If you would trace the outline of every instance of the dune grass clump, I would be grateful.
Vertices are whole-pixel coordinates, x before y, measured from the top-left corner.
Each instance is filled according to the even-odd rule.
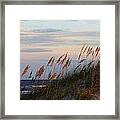
[[[72,60],[72,59],[68,54],[68,52],[62,55],[57,59],[53,56],[49,59],[47,64],[42,66],[36,71],[35,75],[31,76],[32,78],[32,80],[37,80],[41,78],[41,76],[45,76],[48,67],[50,67],[51,68],[48,75],[47,76],[48,81],[49,79],[49,83],[45,86],[47,87],[36,87],[32,88],[32,90],[30,94],[21,94],[21,100],[27,99],[36,100],[96,100],[100,99],[100,59],[99,61],[100,55],[100,47],[96,47],[96,48],[90,46],[84,45],[83,45],[78,56],[77,61],[77,65],[72,68],[72,72],[71,73],[70,67]],[[27,65],[24,69],[21,75],[21,77],[27,73],[28,73],[30,67],[29,66],[31,65]],[[57,72],[55,70],[56,66],[59,68]]]

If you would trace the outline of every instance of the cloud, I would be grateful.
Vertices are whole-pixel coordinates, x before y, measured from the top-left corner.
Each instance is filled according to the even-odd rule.
[[[70,21],[65,21],[61,23],[61,22],[56,24],[53,22],[54,23],[49,22],[45,22],[43,21],[44,24],[41,23],[41,21],[26,21],[26,26],[27,26],[29,22],[30,29],[31,28],[29,32],[29,30],[23,31],[21,28],[21,33],[20,38],[21,46],[24,45],[32,45],[49,46],[64,46],[64,45],[68,46],[75,45],[79,45],[84,42],[98,43],[99,44],[100,37],[100,33],[99,29],[91,29],[94,28],[95,21],[80,21],[72,20]],[[75,26],[71,27],[71,21],[73,23],[72,25],[75,25]],[[34,24],[35,25],[31,26],[33,22]],[[62,27],[58,26],[60,25],[64,27]],[[78,26],[77,28],[75,27],[76,26]],[[57,27],[54,26],[56,25]],[[66,27],[63,26],[65,25]],[[79,27],[82,26],[84,27]]]
[[[50,43],[56,41],[50,38],[52,37],[50,37],[46,35],[46,36],[41,35],[37,35],[35,36],[22,36],[21,39],[21,43]]]
[[[25,48],[27,49],[22,49],[21,52],[51,52],[53,51],[49,49],[37,48]]]
[[[45,33],[52,32],[59,32],[63,30],[57,29],[35,29],[31,31],[36,32]]]
[[[53,37],[59,37],[57,38],[62,37],[99,37],[100,36],[100,32],[91,31],[79,32],[68,31],[66,32],[61,33],[57,34],[54,34]]]
[[[87,41],[88,43],[88,40],[90,44],[90,42],[93,43],[99,43],[99,41],[100,37],[99,39],[100,33],[98,32],[93,31],[91,32],[92,31],[82,32],[77,32],[67,31],[65,32],[56,32],[58,33],[52,32],[52,33],[48,35],[49,34],[33,35],[28,36],[26,35],[21,35],[21,45],[24,44],[31,45],[35,44],[39,45],[37,44],[44,46],[58,46],[67,45],[65,46],[70,45],[80,45],[82,43]]]
[[[25,29],[21,28],[20,35],[35,35],[48,34],[60,32],[64,31],[60,29],[49,29],[51,28],[47,29],[30,29],[32,30],[28,29]]]

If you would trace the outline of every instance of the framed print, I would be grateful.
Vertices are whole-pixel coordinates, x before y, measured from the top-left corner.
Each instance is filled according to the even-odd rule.
[[[2,22],[1,27],[1,51],[2,49],[1,62],[1,118],[6,119],[72,119],[111,119],[119,119],[119,73],[118,69],[119,45],[119,1],[109,1],[38,1],[4,1],[1,5],[2,8],[1,17]]]

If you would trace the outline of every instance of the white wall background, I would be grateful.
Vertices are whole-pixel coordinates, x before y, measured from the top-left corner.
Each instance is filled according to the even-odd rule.
[[[0,6],[0,16],[1,16],[1,6]],[[1,56],[1,47],[0,47],[0,56]],[[1,31],[1,24],[0,24],[0,31]],[[0,71],[1,71],[1,64],[0,64]],[[1,17],[0,17],[0,22],[1,22]],[[0,37],[1,37],[1,32],[0,32]],[[0,41],[0,46],[1,46],[1,41]],[[1,93],[0,93],[0,98],[1,98]],[[11,0],[7,0],[7,1],[11,1]],[[110,1],[110,0],[106,0],[106,1]],[[111,1],[115,1],[115,0],[111,0]],[[0,1],[0,5],[1,5],[1,1]],[[119,53],[120,53],[120,49],[119,49]],[[1,72],[0,72],[0,76],[1,76]],[[120,82],[119,82],[119,86],[120,86]],[[120,92],[119,92],[119,96],[120,96]],[[119,108],[120,108],[120,104],[119,104]],[[1,110],[0,110],[0,114],[1,114]],[[101,0],[98,0],[98,1],[101,1]],[[14,0],[12,0],[13,2]],[[0,108],[2,107],[0,106]],[[40,1],[40,0],[37,1]],[[120,55],[119,58],[120,58]],[[0,80],[1,80],[1,77]],[[105,1],[103,0],[103,1]],[[1,61],[0,62],[1,63]],[[120,68],[120,66],[119,67]],[[111,120],[113,120],[111,119]],[[4,1],[4,0],[3,0]],[[16,0],[15,1],[16,1]],[[23,0],[24,1],[24,0]],[[25,0],[26,1],[26,0]],[[29,0],[30,1],[30,0]],[[84,0],[83,0],[84,1]],[[88,0],[89,1],[89,0]],[[117,1],[117,0],[116,0]],[[120,33],[119,34],[120,34]],[[119,64],[120,65],[120,64]],[[1,83],[0,83],[1,84]]]

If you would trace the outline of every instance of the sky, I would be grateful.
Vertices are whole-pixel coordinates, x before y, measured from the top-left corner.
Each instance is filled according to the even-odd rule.
[[[74,49],[72,48],[76,48],[78,51],[79,46],[84,43],[91,44],[99,44],[100,25],[98,20],[84,20],[80,21],[76,20],[64,20],[48,21],[30,20],[22,20],[20,23],[20,28],[21,28],[20,32],[21,54],[21,60],[22,62],[34,60],[39,60],[39,56],[40,58],[42,55],[42,59],[48,59],[48,56],[51,55],[57,55],[66,51],[69,49],[70,51]]]
[[[78,57],[78,53],[80,52],[81,45],[85,44],[92,45],[99,45],[100,43],[100,21],[98,20],[41,20],[21,20],[20,23],[20,55],[21,65],[21,69],[28,63],[33,65],[34,66],[45,64],[45,63],[51,56],[55,56],[57,58],[61,55],[67,52],[73,59],[76,59]]]

